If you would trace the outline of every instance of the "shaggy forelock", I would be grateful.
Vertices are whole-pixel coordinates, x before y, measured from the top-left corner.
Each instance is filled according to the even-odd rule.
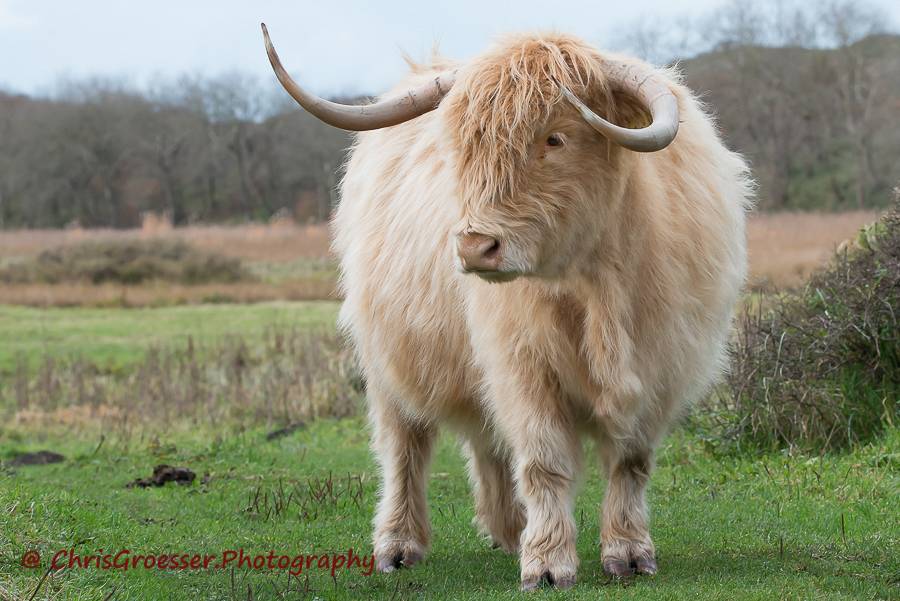
[[[511,37],[504,40],[487,53],[471,62],[460,74],[448,100],[448,123],[453,134],[458,155],[458,179],[466,204],[488,204],[502,201],[515,194],[533,141],[538,129],[544,125],[556,103],[562,98],[560,86],[566,86],[587,101],[597,97],[608,97],[608,91],[598,52],[575,38],[561,35]]]

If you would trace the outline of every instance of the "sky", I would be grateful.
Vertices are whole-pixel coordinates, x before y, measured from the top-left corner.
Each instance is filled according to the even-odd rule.
[[[284,64],[303,84],[319,94],[347,94],[384,91],[405,72],[402,51],[418,59],[426,59],[436,41],[446,56],[464,60],[485,48],[492,39],[505,32],[554,29],[578,35],[602,48],[613,47],[624,27],[647,15],[657,18],[704,15],[722,5],[726,0],[602,0],[489,2],[485,0],[455,0],[451,2],[326,0],[283,1],[259,0],[157,0],[151,3],[134,0],[0,0],[0,88],[28,94],[51,95],[58,81],[90,77],[121,78],[134,85],[144,85],[158,77],[240,71],[260,78],[273,77],[264,52],[259,24],[265,21]],[[900,3],[895,0],[872,0],[896,22],[900,22]]]

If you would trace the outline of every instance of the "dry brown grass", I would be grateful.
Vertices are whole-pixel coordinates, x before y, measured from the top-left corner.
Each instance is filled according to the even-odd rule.
[[[792,287],[800,284],[815,270],[825,264],[841,242],[853,236],[860,227],[875,220],[877,216],[876,211],[853,211],[844,213],[783,213],[755,214],[750,218],[748,226],[748,240],[750,263],[749,285],[754,288]]]
[[[161,221],[150,219],[141,229],[127,230],[98,229],[0,231],[0,262],[21,259],[61,246],[85,241],[172,240],[183,241],[202,251],[239,259],[248,263],[264,264],[276,267],[301,260],[327,261],[329,256],[329,235],[327,225],[302,226],[289,223],[172,227]],[[251,302],[273,300],[302,300],[334,298],[335,288],[332,275],[320,277],[302,275],[257,283],[212,284],[192,286],[156,283],[135,286],[76,284],[47,285],[39,284],[6,285],[0,288],[0,303],[45,306],[87,305],[94,306],[138,306],[206,302]],[[834,214],[800,213],[755,214],[749,220],[750,285],[755,288],[788,287],[799,284],[814,270],[824,264],[841,242],[852,236],[860,226],[877,218],[873,210]]]
[[[300,226],[278,222],[270,225],[252,224],[233,226],[218,225],[212,226],[192,226],[170,229],[156,226],[127,230],[74,228],[62,230],[20,230],[0,231],[0,260],[33,256],[56,247],[87,241],[125,241],[137,239],[159,239],[184,241],[201,250],[249,261],[286,262],[302,258],[323,258],[328,256],[328,231],[325,225]]]
[[[164,221],[145,220],[143,228],[128,230],[99,229],[33,230],[0,231],[0,262],[19,260],[61,247],[87,242],[125,242],[140,240],[188,243],[199,251],[239,259],[244,262],[279,266],[302,260],[320,262],[329,260],[329,242],[327,225],[302,226],[281,222],[232,226],[192,226],[181,228],[167,227]],[[159,282],[131,285],[76,283],[49,284],[34,283],[6,284],[0,287],[0,304],[39,306],[148,306],[210,302],[258,302],[276,300],[314,300],[335,298],[335,283],[333,277],[315,274],[283,277],[277,281],[224,283],[187,285]]]

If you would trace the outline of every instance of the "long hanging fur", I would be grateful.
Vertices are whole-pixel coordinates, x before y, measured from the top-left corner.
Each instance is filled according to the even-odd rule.
[[[451,426],[465,440],[480,527],[499,545],[520,555],[522,586],[530,589],[547,573],[560,587],[574,582],[578,562],[572,509],[581,462],[581,435],[593,437],[609,480],[601,524],[603,567],[615,574],[656,569],[644,495],[656,445],[679,410],[709,388],[723,370],[725,342],[746,269],[744,218],[753,189],[745,161],[725,148],[703,107],[672,71],[660,71],[679,101],[681,124],[676,141],[664,151],[640,155],[614,146],[591,130],[560,97],[560,85],[568,86],[598,113],[624,124],[640,125],[647,117],[634,100],[612,92],[602,69],[603,54],[571,36],[550,34],[511,36],[459,69],[456,83],[438,109],[406,124],[358,135],[342,186],[342,201],[333,222],[344,300],[341,318],[367,378],[375,447],[386,480],[375,523],[375,551],[381,571],[420,560],[430,544],[425,489],[430,441],[439,425]],[[506,268],[527,275],[497,285],[458,271],[454,238],[467,229],[504,239]],[[433,68],[417,67],[398,90],[424,81],[452,64],[443,60]],[[550,153],[543,142],[554,131],[565,137],[565,148]]]

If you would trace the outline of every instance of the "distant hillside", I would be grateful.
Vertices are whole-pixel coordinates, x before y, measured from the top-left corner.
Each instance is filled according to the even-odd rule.
[[[0,94],[0,227],[60,227],[75,222],[85,226],[135,227],[145,211],[169,214],[175,223],[262,219],[287,212],[302,221],[327,218],[345,151],[352,138],[346,133],[324,125],[289,103],[279,89],[278,102],[267,107],[258,84],[238,77],[179,83],[163,98],[87,85],[61,101]],[[762,209],[842,209],[878,206],[886,202],[900,175],[900,35],[878,35],[835,50],[749,46],[727,46],[680,63],[689,85],[709,103],[730,146],[748,156],[760,185],[759,204]]]
[[[879,206],[888,202],[890,191],[900,180],[900,35],[879,35],[866,38],[846,48],[828,50],[796,48],[736,47],[723,49],[680,62],[689,86],[701,95],[718,117],[719,125],[730,146],[744,153],[752,162],[754,172],[760,184],[760,207],[764,209],[840,209]]]

